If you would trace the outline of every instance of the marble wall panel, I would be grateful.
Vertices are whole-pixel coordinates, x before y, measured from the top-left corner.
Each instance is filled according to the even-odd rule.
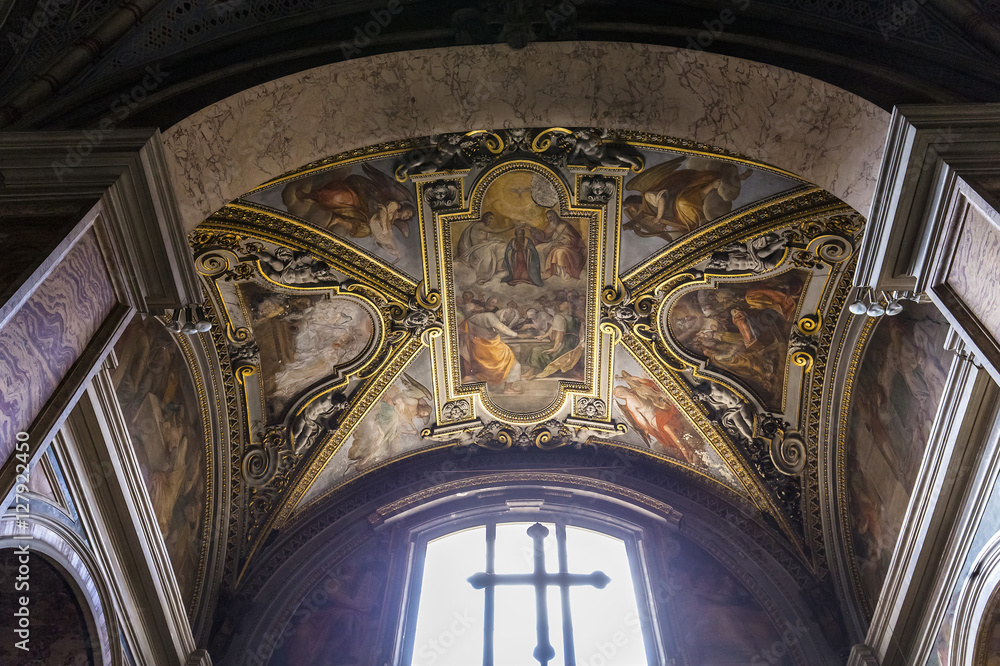
[[[947,277],[948,284],[993,337],[995,341],[1000,341],[1000,292],[995,287],[1000,281],[1000,264],[996,260],[1000,252],[1000,229],[976,208],[970,207],[956,243],[953,262]]]
[[[0,333],[0,460],[6,460],[13,449],[16,433],[27,429],[110,312],[116,301],[112,285],[93,231],[84,234],[63,260],[12,317]]]
[[[190,230],[218,207],[268,180],[314,160],[376,143],[484,127],[593,126],[654,132],[737,151],[796,174],[828,190],[866,215],[870,208],[890,115],[876,106],[829,84],[777,67],[704,52],[645,45],[592,42],[536,43],[516,52],[503,45],[467,46],[388,54],[335,63],[277,79],[226,98],[188,117],[164,133],[165,150],[185,229]]]

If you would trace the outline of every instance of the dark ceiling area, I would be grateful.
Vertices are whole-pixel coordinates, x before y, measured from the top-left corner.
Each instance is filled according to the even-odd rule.
[[[303,0],[236,0],[196,3],[189,0],[53,3],[13,0],[7,8],[0,56],[0,129],[60,129],[93,127],[108,116],[120,127],[158,126],[162,129],[226,96],[279,77],[345,59],[392,52],[467,44],[505,43],[519,49],[532,42],[575,40],[638,43],[697,49],[763,62],[801,72],[851,91],[887,109],[906,103],[987,102],[1000,101],[1000,5],[997,1],[932,0],[848,2],[833,0],[692,0],[677,2],[586,0],[414,0],[327,2]]]

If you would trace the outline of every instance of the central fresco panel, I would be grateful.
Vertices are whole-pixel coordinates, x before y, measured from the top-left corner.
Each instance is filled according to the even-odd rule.
[[[449,252],[443,262],[453,359],[457,356],[457,389],[485,386],[488,404],[498,407],[499,414],[534,415],[557,402],[560,383],[581,387],[585,381],[589,331],[593,326],[596,266],[588,258],[588,248],[597,240],[594,213],[568,212],[565,188],[554,173],[531,162],[514,162],[487,174],[476,189],[471,214],[443,218]]]
[[[245,445],[239,465],[246,484],[250,542],[321,505],[324,499],[365,474],[425,450],[602,447],[635,451],[771,516],[795,540],[803,537],[801,481],[808,406],[802,398],[836,290],[843,288],[861,219],[834,198],[776,169],[708,147],[651,135],[590,129],[480,130],[368,147],[319,161],[261,186],[218,212],[191,235],[198,266],[221,324],[220,341],[237,382]]]

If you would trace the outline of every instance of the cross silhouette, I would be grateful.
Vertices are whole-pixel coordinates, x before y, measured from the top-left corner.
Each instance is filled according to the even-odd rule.
[[[487,525],[487,571],[477,573],[467,579],[475,589],[485,589],[484,638],[484,666],[493,666],[493,638],[495,587],[499,585],[531,585],[535,588],[536,604],[536,622],[537,644],[532,654],[541,666],[548,666],[548,662],[554,657],[554,648],[550,645],[546,593],[547,586],[556,585],[561,588],[565,666],[575,666],[575,650],[573,642],[569,600],[569,585],[590,585],[602,590],[611,580],[604,572],[596,571],[590,574],[568,574],[565,526],[557,525],[557,542],[559,558],[559,573],[547,573],[545,566],[544,540],[550,532],[543,524],[535,523],[526,532],[533,539],[534,572],[526,574],[498,574],[494,573],[496,529],[496,524]]]

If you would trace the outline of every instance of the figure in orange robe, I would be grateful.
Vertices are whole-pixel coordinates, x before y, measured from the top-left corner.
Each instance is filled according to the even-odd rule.
[[[501,333],[510,337],[517,337],[517,333],[503,324],[493,312],[473,311],[461,325],[460,336],[465,343],[464,358],[468,363],[465,374],[474,381],[482,381],[490,385],[505,384],[504,394],[514,394],[522,392],[512,385],[521,380],[521,366],[510,347],[500,337]]]

